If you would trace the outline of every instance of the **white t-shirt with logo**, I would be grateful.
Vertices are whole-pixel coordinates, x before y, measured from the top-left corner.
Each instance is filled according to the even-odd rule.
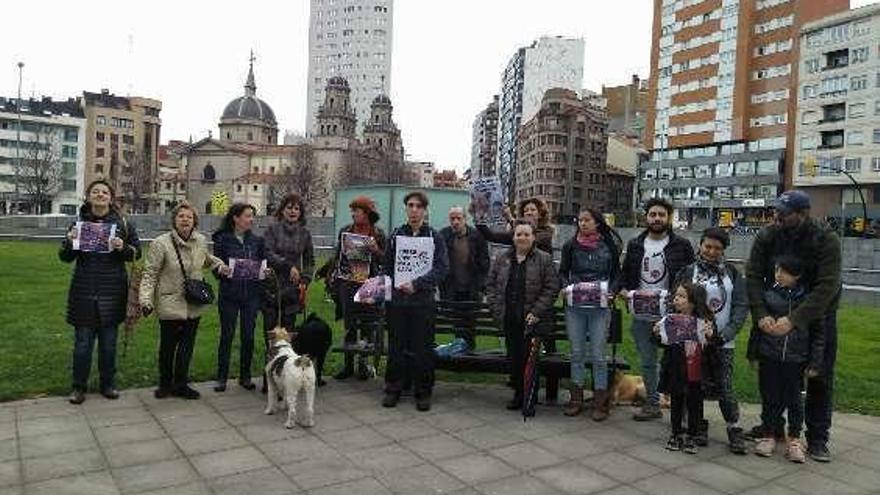
[[[709,308],[713,311],[715,323],[718,331],[726,327],[730,320],[731,314],[733,287],[733,281],[725,269],[723,278],[713,275],[709,275],[697,268],[694,272],[692,280],[695,284],[703,286],[707,294],[707,301]],[[726,348],[735,348],[734,341],[730,341],[723,346]]]
[[[656,240],[646,237],[644,241],[644,255],[641,261],[640,278],[640,289],[661,290],[669,290],[668,286],[670,278],[665,258],[664,249],[669,243],[669,235],[660,240]]]

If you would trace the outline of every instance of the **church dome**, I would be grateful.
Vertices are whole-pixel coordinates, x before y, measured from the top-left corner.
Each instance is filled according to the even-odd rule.
[[[226,105],[221,118],[221,123],[232,121],[257,121],[265,125],[276,127],[277,123],[274,113],[270,106],[264,101],[256,97],[256,87],[253,69],[253,55],[252,57],[248,77],[245,86],[245,94],[233,100]]]
[[[389,106],[391,105],[391,101],[389,97],[387,95],[383,94],[379,94],[379,95],[375,97],[372,103],[372,105],[385,105]]]

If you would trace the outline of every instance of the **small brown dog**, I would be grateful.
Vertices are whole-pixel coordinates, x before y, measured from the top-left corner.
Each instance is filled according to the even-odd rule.
[[[621,371],[616,371],[613,376],[612,395],[612,400],[615,405],[627,404],[636,405],[644,403],[647,398],[645,385],[642,377],[637,375],[628,375]]]

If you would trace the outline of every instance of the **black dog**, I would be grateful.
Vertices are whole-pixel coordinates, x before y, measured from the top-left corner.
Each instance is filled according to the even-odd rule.
[[[303,324],[292,333],[292,347],[297,354],[310,356],[315,361],[316,383],[319,387],[326,384],[322,377],[324,364],[326,356],[332,344],[332,332],[330,326],[313,312],[308,315]]]

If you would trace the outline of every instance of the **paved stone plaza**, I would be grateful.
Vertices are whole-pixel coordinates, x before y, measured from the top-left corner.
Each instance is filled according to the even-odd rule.
[[[880,493],[880,418],[836,414],[833,436],[834,463],[823,465],[812,462],[799,466],[783,461],[781,452],[772,460],[728,454],[716,405],[707,404],[707,415],[713,420],[712,443],[695,456],[664,451],[667,422],[634,423],[628,407],[616,409],[609,421],[598,425],[585,417],[565,418],[558,407],[539,407],[538,416],[524,425],[520,415],[502,408],[508,392],[501,387],[439,383],[431,413],[417,413],[411,400],[404,399],[396,409],[380,408],[380,383],[374,382],[331,383],[319,391],[314,429],[284,430],[281,416],[263,416],[264,396],[232,386],[226,394],[215,394],[206,383],[200,386],[204,399],[190,402],[177,399],[156,400],[148,389],[124,391],[121,400],[111,402],[91,394],[84,406],[71,406],[61,397],[0,404],[0,495],[213,494],[271,495],[296,493],[361,495],[382,494],[526,494],[587,493],[628,494],[649,493],[678,494],[751,493],[764,495],[805,493],[816,494]],[[756,407],[746,407],[745,425],[755,424]]]

